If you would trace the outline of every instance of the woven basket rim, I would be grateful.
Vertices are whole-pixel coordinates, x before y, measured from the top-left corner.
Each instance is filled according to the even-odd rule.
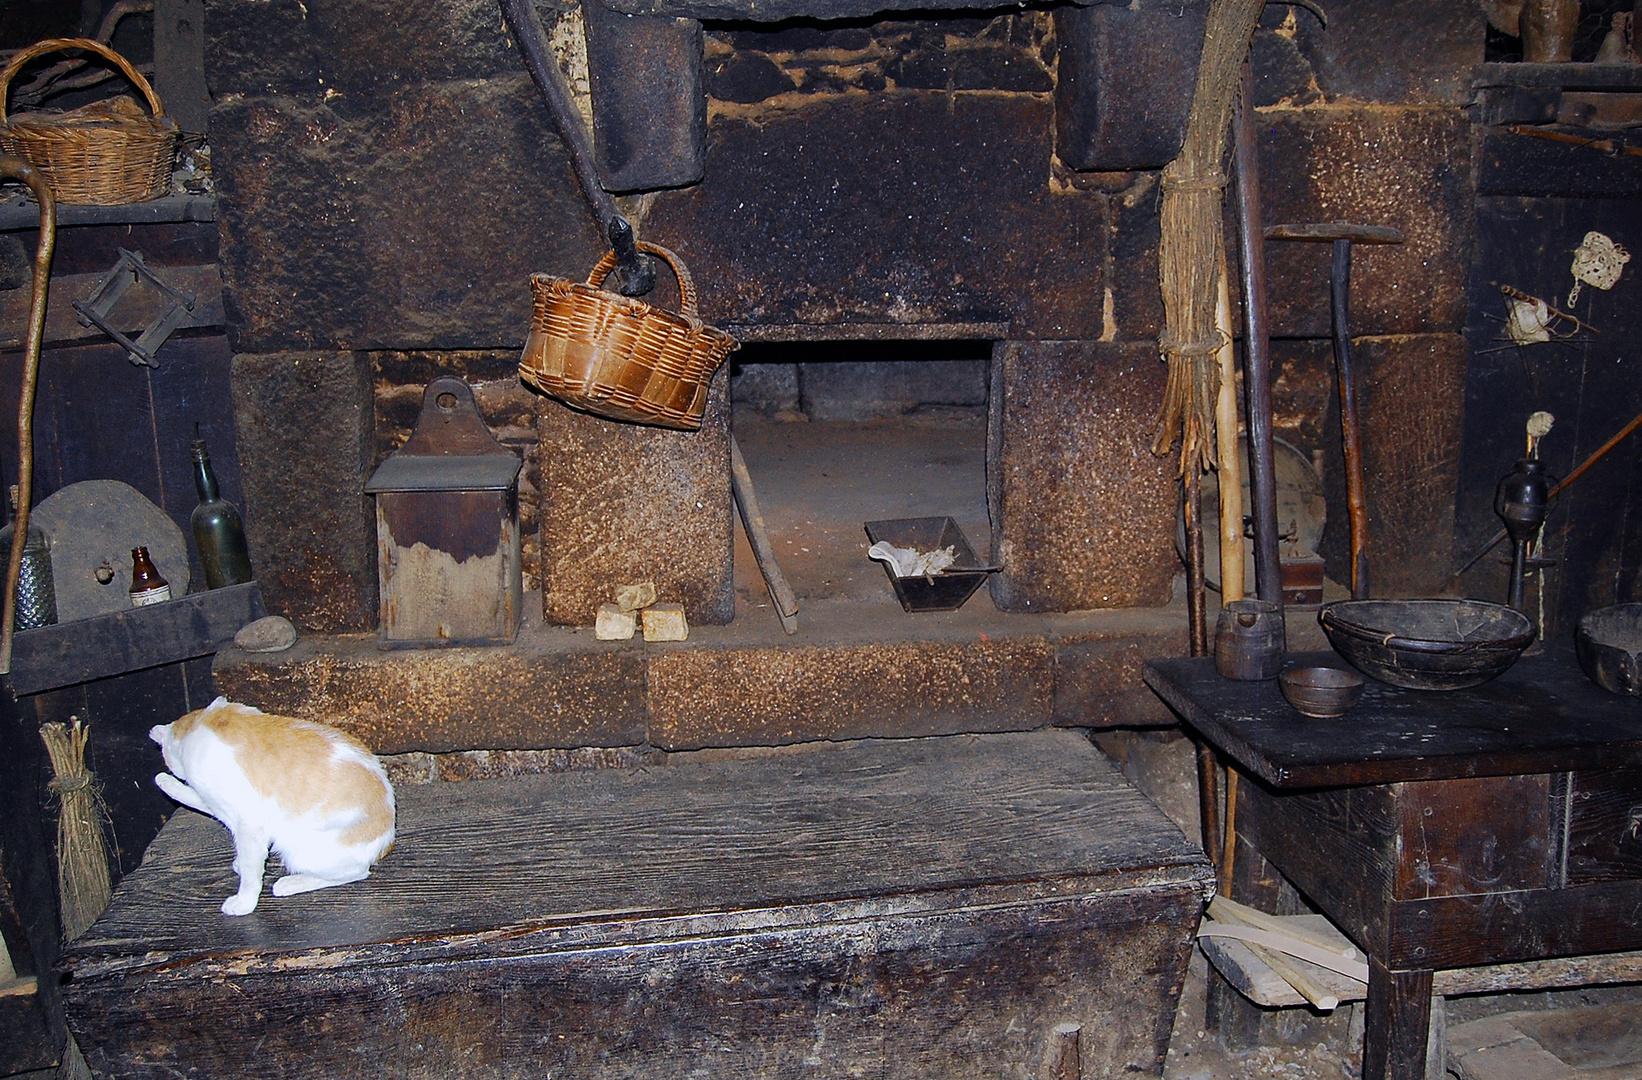
[[[530,279],[533,286],[541,283],[596,300],[638,317],[653,318],[668,322],[689,333],[739,344],[728,332],[690,316],[586,284],[586,282],[544,273],[534,273]]]

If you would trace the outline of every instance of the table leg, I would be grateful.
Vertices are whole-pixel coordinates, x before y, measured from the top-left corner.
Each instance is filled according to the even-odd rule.
[[[1370,957],[1367,995],[1362,1080],[1425,1080],[1426,1058],[1433,974],[1432,970],[1392,971],[1374,957]]]

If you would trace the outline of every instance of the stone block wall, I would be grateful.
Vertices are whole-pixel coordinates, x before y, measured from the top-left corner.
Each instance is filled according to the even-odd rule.
[[[752,340],[959,338],[1001,341],[993,377],[995,501],[1013,564],[993,595],[1009,611],[1161,603],[1174,576],[1172,466],[1144,452],[1162,372],[1149,353],[1158,330],[1156,173],[1074,173],[1054,157],[1056,38],[1046,11],[986,16],[770,27],[708,23],[704,55],[708,105],[706,173],[702,183],[622,200],[641,234],[683,253],[696,277],[703,317]],[[248,357],[346,355],[368,365],[375,407],[357,410],[347,444],[392,449],[424,374],[457,371],[477,383],[487,418],[527,455],[526,483],[547,529],[526,570],[569,590],[549,619],[580,621],[594,520],[631,519],[631,507],[672,505],[680,479],[636,463],[663,460],[704,503],[689,560],[643,525],[624,535],[615,562],[688,566],[694,619],[728,618],[728,486],[709,479],[730,423],[722,400],[681,457],[667,433],[585,432],[603,425],[507,384],[528,323],[530,272],[581,278],[600,253],[598,236],[559,141],[492,4],[468,0],[416,12],[379,0],[271,0],[207,6],[207,59],[231,340]],[[1266,220],[1353,220],[1402,228],[1408,244],[1359,252],[1353,302],[1369,416],[1371,554],[1386,591],[1424,590],[1453,516],[1472,176],[1465,73],[1482,57],[1482,12],[1469,2],[1339,0],[1324,31],[1303,9],[1271,7],[1255,43]],[[1279,433],[1338,468],[1329,367],[1326,251],[1271,250],[1273,334],[1298,341],[1279,350]],[[288,574],[283,608],[312,627],[369,629],[370,587],[340,605],[299,572],[323,549],[347,546],[350,580],[374,579],[368,534],[292,504],[264,563]],[[599,471],[577,475],[574,513],[553,464],[591,452]],[[248,468],[247,502],[277,497],[284,460],[265,466],[261,496]],[[281,417],[241,412],[242,437],[253,447]],[[291,455],[332,455],[331,441],[278,446]],[[1344,576],[1337,527],[1325,546],[1334,576]]]

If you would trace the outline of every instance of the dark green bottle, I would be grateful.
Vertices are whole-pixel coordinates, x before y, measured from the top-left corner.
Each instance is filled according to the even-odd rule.
[[[202,564],[208,590],[250,581],[253,577],[242,520],[236,507],[221,497],[204,440],[195,439],[192,444],[196,488],[200,502],[191,515],[192,531]]]

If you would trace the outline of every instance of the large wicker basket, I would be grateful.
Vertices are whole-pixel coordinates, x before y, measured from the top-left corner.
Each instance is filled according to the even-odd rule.
[[[175,123],[164,115],[163,106],[147,80],[118,53],[91,39],[46,39],[18,52],[0,73],[0,112],[5,114],[0,130],[0,150],[22,158],[41,171],[58,202],[110,206],[146,201],[164,195],[169,188],[178,135]],[[66,112],[39,112],[10,115],[8,101],[12,79],[31,61],[49,52],[84,49],[113,62],[146,99],[152,115],[144,115],[136,105],[124,97]]]
[[[739,344],[728,334],[699,320],[694,282],[680,256],[658,245],[639,241],[638,248],[666,260],[678,279],[681,311],[676,313],[597,288],[616,265],[615,253],[608,253],[591,271],[585,284],[544,274],[532,275],[533,317],[519,366],[522,381],[572,406],[604,417],[693,431],[701,427],[709,383],[718,366]]]

